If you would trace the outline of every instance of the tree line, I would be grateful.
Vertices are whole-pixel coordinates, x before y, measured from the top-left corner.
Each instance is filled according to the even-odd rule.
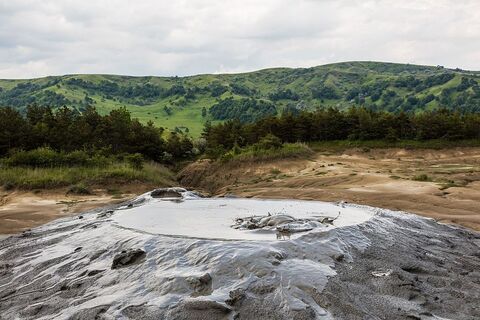
[[[31,150],[42,147],[47,147],[57,151],[71,152],[77,150],[84,150],[92,152],[102,152],[109,155],[116,154],[133,154],[138,153],[149,159],[160,162],[167,162],[177,160],[186,159],[192,156],[194,152],[192,140],[184,135],[173,132],[166,135],[163,128],[155,127],[152,121],[144,125],[137,119],[132,118],[129,112],[124,108],[113,110],[108,115],[100,115],[94,107],[87,106],[82,113],[70,108],[64,107],[55,110],[48,106],[29,105],[23,115],[18,110],[8,107],[0,108],[0,158],[16,150]]]
[[[206,140],[208,150],[214,153],[229,150],[236,146],[244,146],[256,144],[269,134],[279,138],[283,142],[307,142],[333,140],[368,140],[383,139],[391,141],[413,139],[419,140],[442,139],[480,139],[480,113],[461,113],[443,109],[415,114],[403,112],[395,113],[376,111],[361,107],[354,107],[342,112],[334,108],[312,112],[301,112],[297,114],[285,111],[280,117],[270,116],[252,123],[244,123],[238,120],[231,120],[215,125],[207,124],[204,129],[203,136]]]

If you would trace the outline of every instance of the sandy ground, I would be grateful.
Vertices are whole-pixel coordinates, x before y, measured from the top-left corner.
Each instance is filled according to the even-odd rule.
[[[410,212],[433,218],[439,221],[449,223],[457,223],[480,231],[480,213],[477,208],[480,201],[480,148],[459,148],[448,150],[426,150],[380,149],[365,150],[353,149],[337,153],[319,152],[309,160],[290,160],[240,165],[213,165],[205,161],[198,162],[185,169],[180,175],[181,183],[191,187],[197,187],[215,195],[230,194],[249,197],[311,199],[329,201],[343,200],[360,204]],[[415,181],[415,177],[427,174],[427,181]]]
[[[0,193],[0,239],[9,234],[14,234],[43,224],[58,218],[86,211],[92,209],[122,202],[131,197],[137,194],[124,193],[110,194],[105,190],[96,190],[95,194],[85,196],[67,195],[64,190],[56,190],[52,191],[32,192],[17,191]]]

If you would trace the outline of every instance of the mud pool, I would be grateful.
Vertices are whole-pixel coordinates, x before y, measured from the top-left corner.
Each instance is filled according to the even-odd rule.
[[[118,211],[112,218],[118,226],[154,234],[209,239],[232,240],[273,240],[285,238],[295,238],[302,234],[295,227],[306,229],[325,230],[357,224],[364,222],[373,216],[373,211],[364,208],[348,207],[341,203],[336,204],[317,201],[274,200],[223,198],[201,198],[192,193],[184,192],[183,198],[166,198],[156,199],[151,197],[147,194],[141,197],[146,198],[141,206],[131,208],[125,207]],[[234,229],[232,227],[237,219],[246,219],[257,216],[264,217],[287,216],[301,221],[299,222],[287,223],[254,230],[249,230],[245,228]],[[277,232],[281,226],[291,227],[292,232]],[[318,222],[325,218],[330,218],[335,220],[330,224]]]

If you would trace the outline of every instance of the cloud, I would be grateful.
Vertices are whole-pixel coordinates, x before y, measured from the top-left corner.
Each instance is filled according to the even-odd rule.
[[[246,71],[275,66],[307,67],[332,62],[359,60],[374,60],[449,66],[480,70],[480,3],[475,0],[408,0],[404,1],[384,0],[189,0],[168,1],[162,0],[99,0],[95,1],[65,0],[0,0],[0,78],[16,78],[77,73],[106,73],[140,75],[187,75],[201,73]]]

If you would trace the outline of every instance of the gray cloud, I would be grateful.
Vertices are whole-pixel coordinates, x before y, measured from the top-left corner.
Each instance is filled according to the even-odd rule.
[[[141,75],[186,75],[200,73],[249,71],[254,69],[278,66],[305,67],[332,62],[356,60],[376,60],[458,67],[480,70],[480,3],[476,0],[276,0],[182,0],[176,1],[154,0],[101,0],[91,1],[69,0],[0,0],[0,78],[18,78],[73,73],[107,73]]]

